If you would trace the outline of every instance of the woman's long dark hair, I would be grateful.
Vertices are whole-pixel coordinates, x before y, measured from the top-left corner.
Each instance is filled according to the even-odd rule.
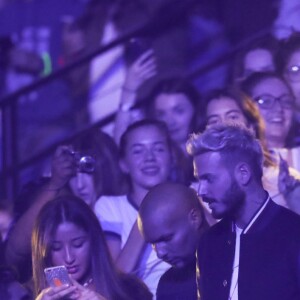
[[[52,267],[51,254],[51,242],[56,231],[59,225],[65,222],[69,222],[84,230],[88,235],[90,242],[91,275],[97,292],[109,299],[129,299],[123,289],[121,280],[119,275],[116,271],[111,259],[105,240],[104,235],[98,220],[88,205],[80,199],[74,196],[63,196],[50,201],[44,206],[39,214],[34,227],[32,238],[32,249],[33,277],[35,288],[35,295],[38,295],[47,285],[44,274],[44,268]]]

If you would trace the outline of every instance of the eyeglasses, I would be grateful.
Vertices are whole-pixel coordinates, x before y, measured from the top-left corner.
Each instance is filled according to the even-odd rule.
[[[259,96],[254,98],[254,99],[262,109],[268,109],[272,108],[275,104],[276,100],[277,101],[280,103],[281,107],[291,109],[294,107],[294,98],[290,95],[286,94],[279,97],[275,97],[271,95],[267,94],[264,94]]]
[[[287,68],[285,73],[289,80],[293,82],[299,82],[300,80],[300,65],[293,65]]]

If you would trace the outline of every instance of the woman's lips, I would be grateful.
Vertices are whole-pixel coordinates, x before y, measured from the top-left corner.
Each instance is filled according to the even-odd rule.
[[[73,266],[71,267],[67,267],[68,273],[71,274],[77,273],[78,269],[78,267],[77,266]]]

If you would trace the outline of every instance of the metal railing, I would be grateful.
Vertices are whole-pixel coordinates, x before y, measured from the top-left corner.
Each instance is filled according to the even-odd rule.
[[[129,41],[132,38],[138,36],[158,36],[170,29],[175,25],[179,25],[184,20],[188,13],[195,3],[195,0],[178,2],[175,7],[171,1],[163,6],[152,16],[150,20],[146,20],[144,23],[129,31],[127,33],[104,45],[73,63],[57,70],[48,75],[37,80],[31,84],[27,85],[12,93],[3,97],[0,101],[0,105],[2,125],[2,170],[0,173],[0,186],[2,182],[5,195],[1,195],[1,198],[6,197],[13,200],[18,192],[18,177],[21,170],[29,166],[35,162],[50,155],[58,145],[74,138],[79,132],[66,139],[58,141],[36,155],[22,162],[19,161],[17,145],[17,107],[20,97],[48,84],[58,78],[61,78],[70,72],[88,63],[94,58],[105,53],[110,50]],[[90,127],[101,127],[113,121],[115,114],[111,114]],[[88,128],[84,128],[83,131],[88,130]]]
[[[37,161],[50,156],[58,146],[63,143],[67,143],[73,139],[78,135],[94,127],[103,127],[114,120],[115,112],[97,122],[65,139],[58,141],[32,157],[22,162],[19,161],[17,147],[17,131],[16,108],[18,104],[18,100],[21,96],[41,87],[51,82],[57,78],[60,78],[81,66],[89,62],[95,57],[103,54],[117,46],[125,43],[135,36],[144,35],[156,35],[161,34],[173,26],[178,24],[188,12],[189,7],[185,5],[178,11],[168,11],[168,18],[164,18],[162,23],[161,15],[166,12],[162,11],[156,15],[153,19],[136,28],[107,44],[98,48],[98,49],[75,62],[65,67],[55,71],[47,77],[43,77],[31,84],[24,87],[13,93],[6,96],[0,100],[0,108],[2,112],[2,132],[3,169],[0,175],[0,182],[4,183],[4,196],[10,199],[14,199],[18,192],[19,184],[18,176],[21,170],[31,165]],[[185,74],[186,79],[194,79],[203,74],[217,67],[231,59],[236,53],[250,44],[256,39],[262,37],[271,31],[269,29],[265,29],[242,42],[220,57],[212,62],[207,64],[190,74]]]

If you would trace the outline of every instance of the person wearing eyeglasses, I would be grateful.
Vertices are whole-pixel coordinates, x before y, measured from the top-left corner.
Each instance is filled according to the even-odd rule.
[[[267,148],[265,140],[265,128],[257,106],[249,97],[237,89],[228,88],[226,89],[212,90],[205,98],[205,105],[202,110],[205,115],[206,122],[205,127],[207,128],[221,124],[241,124],[247,127],[255,136],[260,142],[262,146],[264,156],[262,181],[265,190],[267,190],[274,201],[276,203],[290,209],[295,212],[300,214],[299,198],[300,188],[300,172],[288,166],[287,162],[281,158],[277,164]],[[211,211],[206,203],[200,197],[200,200],[203,205],[206,217],[210,225],[217,221],[211,216]],[[192,187],[197,190],[199,187],[198,182],[193,182]]]
[[[279,54],[279,65],[280,71],[283,75],[286,80],[289,84],[292,90],[295,97],[295,105],[296,103],[295,109],[296,123],[298,128],[300,128],[300,32],[295,32],[287,39],[282,41],[281,44]],[[300,142],[300,136],[296,136],[296,141],[299,146]]]
[[[280,156],[286,160],[290,166],[300,171],[300,156],[299,147],[295,147],[294,138],[298,134],[296,130],[295,117],[296,102],[292,90],[284,78],[284,77],[276,73],[268,72],[263,72],[259,73],[255,73],[248,77],[241,85],[242,90],[248,94],[256,104],[264,121],[266,143],[267,147],[272,154],[275,160],[280,161]]]

